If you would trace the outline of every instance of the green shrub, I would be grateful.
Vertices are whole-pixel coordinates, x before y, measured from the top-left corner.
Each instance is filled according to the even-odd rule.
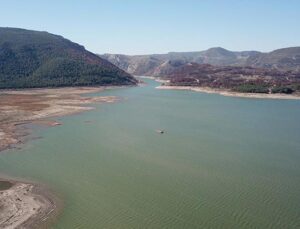
[[[266,85],[262,85],[248,84],[245,84],[238,86],[233,89],[234,91],[246,93],[269,93],[269,87]]]
[[[271,92],[273,93],[277,93],[292,94],[294,92],[294,91],[295,90],[290,87],[279,86],[277,87],[272,88]]]

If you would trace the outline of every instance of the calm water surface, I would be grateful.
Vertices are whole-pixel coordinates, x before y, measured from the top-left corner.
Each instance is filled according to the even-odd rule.
[[[186,91],[156,90],[158,83],[147,79],[148,86],[143,87],[116,89],[103,92],[98,95],[115,95],[124,98],[120,103],[98,105],[96,110],[60,119],[64,125],[34,132],[43,138],[29,142],[22,150],[11,150],[0,154],[0,172],[6,174],[48,184],[64,201],[65,209],[54,228],[198,228],[300,228],[300,101],[284,100],[271,100],[236,98]],[[162,135],[155,132],[156,129],[165,129],[166,133]]]

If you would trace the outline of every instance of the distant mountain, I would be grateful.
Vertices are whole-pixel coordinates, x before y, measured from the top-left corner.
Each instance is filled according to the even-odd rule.
[[[41,32],[22,29],[10,28],[0,28],[0,88],[17,88],[40,87],[75,86],[98,85],[131,85],[136,84],[136,80],[129,74],[115,66],[109,62],[88,51],[82,46],[72,42],[60,36],[45,32]]]
[[[249,57],[246,62],[246,65],[257,67],[272,68],[284,70],[289,70],[300,71],[300,47],[292,47],[288,48],[285,48],[276,50],[269,53],[263,53]]]
[[[166,54],[162,54],[142,55],[131,56],[116,54],[105,54],[100,56],[131,74],[138,75],[159,76],[165,73],[166,71],[169,72],[168,66],[174,67],[174,63],[190,63],[192,62],[201,64],[224,65],[241,65],[245,64],[248,58],[255,55],[260,53],[255,51],[237,52],[232,52],[222,48],[218,47],[219,48],[212,48],[205,51],[195,52],[171,52]]]
[[[100,56],[131,74],[137,75],[156,76],[163,76],[166,72],[170,72],[177,67],[179,63],[184,64],[190,63],[207,64],[219,66],[245,66],[258,67],[271,68],[296,71],[300,70],[300,47],[296,47],[281,49],[268,53],[263,53],[256,51],[247,51],[235,52],[227,50],[219,47],[213,48],[204,51],[196,52],[172,52],[165,54],[139,55],[133,56],[114,54],[105,54]]]

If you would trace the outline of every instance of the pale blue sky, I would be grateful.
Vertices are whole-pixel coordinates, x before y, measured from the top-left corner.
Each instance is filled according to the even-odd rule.
[[[196,51],[218,46],[233,50],[253,50],[268,51],[279,48],[291,46],[300,46],[300,0],[180,0],[93,0],[0,0],[0,27],[15,27],[46,31],[61,35],[73,41],[84,45],[88,50],[99,53],[119,53],[132,54],[163,53],[171,51]]]

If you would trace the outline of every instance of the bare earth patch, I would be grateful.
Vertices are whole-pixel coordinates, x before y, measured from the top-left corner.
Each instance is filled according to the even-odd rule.
[[[12,229],[13,228],[43,228],[47,226],[47,220],[50,220],[54,215],[58,213],[57,202],[53,196],[43,188],[37,185],[33,184],[20,182],[16,182],[12,181],[13,186],[6,190],[0,191],[0,228]]]

